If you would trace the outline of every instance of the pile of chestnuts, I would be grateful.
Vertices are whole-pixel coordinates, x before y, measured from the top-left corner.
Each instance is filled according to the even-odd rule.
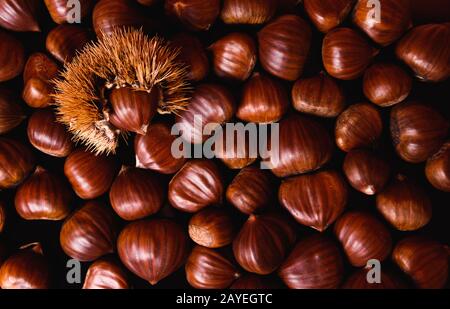
[[[79,0],[73,8],[64,0],[4,0],[0,2],[0,289],[47,288],[120,289],[158,287],[212,289],[359,289],[448,288],[450,193],[450,93],[450,24],[447,0],[207,0]],[[182,128],[188,143],[200,145],[210,137],[195,126],[195,116],[202,116],[202,125],[234,123],[279,124],[279,158],[270,157],[264,163],[269,169],[261,168],[262,157],[250,157],[246,138],[244,154],[233,149],[220,147],[227,140],[220,140],[213,152],[221,158],[174,157],[171,146],[178,137],[171,132],[175,123]],[[111,36],[125,46],[157,36],[155,54],[169,55],[167,61],[156,57],[148,59],[136,54],[117,66],[118,75],[112,80],[102,72],[94,79],[84,75],[90,68],[72,72],[72,64],[89,57],[106,62],[110,55],[91,52]],[[93,89],[72,89],[70,100],[92,98],[71,109],[62,109],[66,94],[60,86],[62,78],[83,81]],[[380,282],[370,282],[367,278],[369,261],[380,262]],[[81,264],[79,281],[67,282],[68,262]],[[90,131],[104,135],[101,141]]]

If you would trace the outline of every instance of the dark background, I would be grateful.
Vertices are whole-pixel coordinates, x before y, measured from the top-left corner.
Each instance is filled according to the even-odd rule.
[[[22,220],[15,212],[13,202],[14,190],[0,192],[0,198],[6,201],[8,212],[6,229],[1,236],[9,244],[10,248],[17,248],[25,244],[38,241],[42,243],[45,254],[50,262],[54,288],[80,288],[81,284],[70,285],[66,281],[66,263],[69,257],[64,254],[59,245],[59,233],[62,222],[28,221]],[[381,109],[384,121],[384,133],[381,141],[375,148],[390,161],[393,173],[401,173],[417,181],[429,193],[433,206],[433,218],[427,226],[418,231],[407,233],[390,229],[395,242],[409,234],[423,234],[448,245],[450,241],[449,229],[450,207],[450,194],[436,190],[427,182],[424,173],[424,164],[409,164],[401,160],[395,155],[389,133],[389,109]],[[419,82],[415,79],[412,92],[408,100],[418,100],[434,106],[450,120],[450,81],[435,84]],[[14,33],[26,46],[28,54],[37,51],[45,51],[45,35],[55,26],[44,7],[39,20],[43,30],[41,33]],[[197,33],[206,47],[229,32],[242,31],[250,34],[256,39],[256,33],[262,26],[226,26],[218,20],[209,32]],[[312,26],[314,39],[306,68],[302,77],[309,77],[323,70],[321,59],[321,44],[323,35]],[[152,8],[142,8],[151,20],[155,20],[161,34],[167,37],[184,30],[181,26],[163,17],[162,4]],[[375,209],[375,197],[370,197],[351,189],[347,209],[361,209],[369,211],[384,221]],[[361,79],[348,82],[338,81],[345,89],[348,105],[368,100],[363,97]],[[183,268],[160,282],[155,288],[188,288]],[[36,150],[35,154],[38,158],[38,163],[51,171],[62,174],[64,159],[59,159],[48,156]],[[157,216],[168,216],[186,225],[190,215],[180,213],[167,205]],[[20,76],[14,80],[1,84],[0,87],[12,89],[19,97],[23,87],[22,77]],[[333,159],[325,168],[334,168],[340,171],[345,153],[336,149]],[[240,94],[241,85],[234,84],[219,80],[211,74],[205,81],[227,84],[233,91],[238,103]],[[122,144],[119,154],[125,164],[134,165],[132,149]],[[5,136],[26,141],[26,122]],[[375,61],[387,60],[399,62],[394,55],[392,46],[382,50]],[[133,275],[130,275],[135,288],[151,288],[149,284]],[[228,170],[221,162],[217,161],[223,169],[227,185],[237,172]],[[384,269],[389,269],[398,274],[407,282],[409,282],[389,260],[383,263]],[[243,223],[247,218],[230,206],[226,205],[234,214],[238,225]],[[313,233],[314,230],[298,225],[300,238]],[[335,120],[320,119],[320,122],[326,125],[332,134]],[[303,11],[302,5],[292,11],[308,20]],[[83,279],[90,263],[82,263]],[[91,28],[90,18],[83,21],[82,26]],[[347,264],[347,276],[355,270]],[[79,207],[83,202],[77,199],[73,208]],[[325,233],[334,238],[331,227]],[[258,63],[255,71],[262,71]],[[344,25],[352,26],[348,19]],[[164,176],[163,181],[169,181],[169,177]],[[102,199],[107,203],[108,199],[105,195]],[[290,88],[293,84],[285,82]],[[28,114],[33,111],[28,107]],[[131,139],[128,145],[132,145]]]

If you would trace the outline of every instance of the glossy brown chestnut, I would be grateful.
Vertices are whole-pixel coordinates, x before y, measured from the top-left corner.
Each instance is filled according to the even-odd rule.
[[[188,78],[194,81],[199,81],[204,79],[208,75],[210,66],[207,54],[205,49],[202,43],[196,36],[186,33],[180,33],[175,36],[171,41],[171,43],[174,47],[179,49],[180,53],[179,52],[178,60],[185,64],[189,67]]]
[[[381,191],[389,180],[390,172],[390,165],[382,158],[380,156],[369,150],[363,149],[356,149],[347,153],[343,165],[343,170],[351,186],[358,191],[368,195],[373,195]]]
[[[373,103],[383,107],[391,106],[399,103],[405,100],[410,94],[412,87],[412,79],[400,66],[390,63],[377,63],[368,68],[364,73],[363,84],[363,90],[366,97]]]
[[[413,280],[417,287],[427,289],[431,289],[444,288],[447,281],[449,265],[448,264],[448,250],[441,244],[435,241],[419,236],[410,236],[398,242],[394,249],[392,256],[395,263]]]
[[[179,20],[182,23],[193,30],[208,30],[212,25],[214,23],[220,12],[220,0],[211,0],[207,1],[201,0],[165,0],[165,10],[167,15],[172,16]]]
[[[270,274],[278,268],[285,258],[289,250],[296,240],[296,232],[288,218],[278,214],[273,214],[253,215],[253,213],[242,227],[239,233],[234,240],[232,245],[235,258],[240,265],[246,270],[250,272],[263,275]]]
[[[331,159],[333,149],[333,145],[330,136],[322,124],[310,118],[295,113],[282,120],[279,126],[279,156],[271,152],[266,164],[277,177],[284,177],[314,171],[321,167]]]
[[[380,45],[386,46],[391,44],[400,38],[405,31],[412,26],[411,1],[409,0],[379,0],[380,16],[374,16],[374,9],[377,9],[370,0],[362,0],[357,2],[353,14],[353,22],[369,36],[374,41]]]
[[[116,259],[111,257],[106,257],[98,260],[91,264],[87,272],[83,285],[82,289],[127,289],[131,288],[127,273]]]
[[[94,0],[81,0],[77,2],[80,4],[75,4],[69,5],[68,0],[44,0],[45,4],[49,12],[51,17],[55,23],[60,24],[73,21],[76,17],[80,17],[81,20],[88,16],[91,12],[93,8],[96,1]],[[79,8],[78,16],[73,13],[73,9]]]
[[[303,72],[303,68],[309,52],[311,41],[311,30],[308,24],[301,17],[294,15],[284,15],[279,17],[267,25],[258,33],[259,51],[259,57],[262,67],[268,72],[280,78],[291,81],[297,80]]]
[[[36,18],[38,15],[40,9],[41,1],[37,0],[4,0],[0,2],[0,26],[6,29],[14,31],[29,32],[39,32],[40,28]]]
[[[258,213],[268,208],[274,202],[275,196],[275,184],[271,176],[267,171],[251,166],[243,169],[238,173],[226,190],[226,197],[228,202],[245,214]]]
[[[146,135],[137,135],[134,144],[134,148],[136,155],[137,167],[149,169],[165,174],[172,174],[176,172],[185,164],[185,157],[175,158],[172,154],[171,149],[172,145],[176,138],[176,136],[172,135],[170,127],[168,125],[161,123],[156,123],[148,126]]]
[[[100,196],[108,191],[111,186],[116,175],[119,171],[119,166],[114,156],[96,155],[83,149],[77,149],[70,154],[65,161],[64,172],[77,195],[83,199],[93,199]]]
[[[228,122],[234,115],[236,107],[234,99],[228,89],[222,86],[215,84],[202,84],[196,87],[191,100],[186,110],[181,112],[177,117],[177,121],[178,127],[186,141],[197,144],[201,143],[209,137],[203,134],[203,130],[206,125],[213,123],[222,124]],[[196,117],[200,120],[199,123],[200,127],[197,126],[195,121]]]
[[[94,261],[100,257],[115,251],[115,243],[118,232],[118,228],[113,211],[108,206],[96,201],[90,201],[77,210],[66,220],[62,226],[60,234],[60,244],[62,248],[67,255],[80,261]]]
[[[356,211],[352,211],[344,214],[338,219],[334,226],[334,231],[336,236],[340,242],[351,264],[356,267],[364,267],[370,259],[375,259],[382,261],[388,257],[391,251],[392,245],[392,240],[388,229],[376,218],[370,214]]]
[[[252,164],[258,157],[257,146],[255,143],[249,144],[253,142],[248,135],[244,133],[234,132],[231,134],[229,134],[224,130],[215,141],[214,146],[214,151],[215,157],[220,159],[228,168],[233,169],[241,169]],[[235,126],[239,124],[234,124],[228,123]]]
[[[158,175],[144,169],[123,167],[121,171],[112,184],[109,194],[111,204],[116,213],[123,219],[131,221],[144,218],[150,215],[157,213],[161,208],[165,198],[165,190],[164,185]]]
[[[48,34],[46,40],[46,48],[53,57],[59,61],[63,63],[67,63],[71,61],[75,56],[77,52],[83,48],[91,39],[91,35],[89,31],[79,26],[73,25],[63,24],[65,25],[60,25],[52,29]]]
[[[388,272],[381,270],[380,277],[381,281],[380,283],[374,282],[368,282],[367,277],[368,273],[368,269],[361,269],[356,271],[352,274],[350,276],[345,282],[342,287],[344,289],[402,289],[406,288],[405,284],[396,276]]]
[[[2,233],[5,227],[7,215],[6,214],[6,210],[4,202],[0,201],[0,233]],[[2,253],[3,253],[2,249],[0,248],[0,267],[3,260],[2,257],[3,257]],[[0,246],[1,247],[1,243]]]
[[[40,243],[33,243],[21,247],[20,250],[11,256],[1,265],[0,272],[0,285],[1,289],[50,289],[50,274],[48,262],[43,253],[43,251]]]
[[[47,82],[58,76],[59,70],[57,63],[52,59],[44,53],[37,52],[30,55],[25,65],[23,75],[23,79],[25,83],[32,78],[37,78]]]
[[[50,109],[42,109],[34,112],[30,118],[28,124],[27,132],[30,143],[36,148],[46,154],[57,157],[65,157],[69,155],[75,146],[71,140],[71,136],[67,131],[63,124],[57,122],[54,112]]]
[[[17,189],[15,197],[15,207],[18,214],[23,218],[27,220],[52,220],[54,221],[61,220],[67,217],[72,209],[71,205],[73,194],[68,184],[63,177],[48,171],[43,168],[38,166],[33,174]]]
[[[388,222],[400,231],[414,231],[426,225],[431,220],[432,214],[432,209],[431,202],[426,192],[419,186],[402,175],[398,175],[382,192],[377,195],[376,202],[378,209]]]
[[[246,80],[251,74],[256,63],[257,58],[256,53],[257,51],[255,43],[252,37],[244,33],[235,32],[229,34],[212,44],[209,48],[213,56],[213,68],[216,75],[222,78],[230,79],[240,81]]]
[[[450,123],[438,111],[427,105],[415,102],[408,102],[397,105],[391,110],[390,121],[390,125],[391,135],[397,154],[404,160],[411,163],[418,163],[426,161],[429,157],[436,153],[444,142],[450,127]]]
[[[313,228],[321,232],[327,229],[343,212],[347,203],[348,191],[346,183],[340,175],[335,171],[322,171],[318,173],[298,176],[284,180],[281,185],[278,194],[281,205],[286,208],[297,221],[302,224]]]
[[[38,78],[30,78],[25,84],[22,95],[23,100],[27,103],[27,105],[33,108],[44,108],[50,106],[52,102],[51,93],[52,95],[53,90],[50,84]]]
[[[229,213],[225,210],[221,208],[211,208],[213,207],[202,210],[191,217],[188,228],[190,237],[193,241],[202,246],[209,248],[219,248],[227,245],[231,243],[235,235],[235,229],[233,221]]]
[[[231,286],[230,289],[244,290],[245,289],[257,290],[266,289],[280,289],[283,287],[281,283],[269,277],[252,274],[246,274],[237,279]]]
[[[287,111],[289,106],[289,98],[285,86],[276,79],[262,73],[254,73],[244,86],[241,100],[236,113],[236,116],[240,119],[246,122],[259,123],[271,123],[280,120]]]
[[[303,113],[310,114],[321,117],[337,117],[344,109],[346,104],[344,93],[342,89],[333,78],[329,77],[326,73],[322,72],[317,75],[310,78],[299,79],[294,85],[292,89],[292,100],[294,108],[298,111]]]
[[[35,159],[30,148],[15,140],[4,138],[0,138],[0,189],[9,189],[14,187],[21,183],[33,170],[35,166]]]
[[[340,115],[337,119],[335,129],[335,140],[338,147],[343,151],[348,152],[353,149],[373,146],[379,139],[382,133],[383,127],[380,111],[374,106],[368,103],[359,103],[350,106],[344,111]]]
[[[197,289],[223,289],[229,287],[236,279],[240,277],[240,272],[234,260],[228,257],[224,252],[200,246],[195,246],[187,260],[185,268],[187,280],[191,286]]]
[[[221,173],[218,167],[213,161],[204,159],[196,159],[186,162],[185,164],[172,179],[169,184],[168,199],[172,206],[179,210],[187,212],[196,212],[210,205],[221,204],[223,197],[224,185]]]
[[[450,192],[450,142],[446,142],[441,148],[438,152],[428,159],[425,170],[425,173],[428,180],[433,186],[441,191]]]
[[[356,31],[350,28],[337,28],[329,32],[328,32],[323,41],[322,50],[322,58],[325,69],[333,77],[344,80],[352,80],[360,77],[378,52],[378,50],[372,47],[366,38]]]
[[[129,87],[121,87],[123,88],[113,89],[109,97],[112,109],[109,120],[114,126],[120,129],[133,132],[144,135],[151,120],[157,112],[158,104],[160,97],[160,92],[158,88],[154,87],[151,92],[135,90]]]
[[[353,7],[355,0],[324,0],[320,1],[312,0],[304,0],[304,7],[306,12],[311,20],[318,29],[322,32],[326,33],[332,29],[340,25],[346,18],[350,12]]]
[[[229,24],[263,24],[270,20],[275,13],[277,8],[277,0],[268,0],[264,1],[256,0],[225,0],[221,12],[221,18],[224,23]]]
[[[25,61],[25,51],[22,43],[10,34],[5,31],[0,29],[0,82],[7,81],[16,77],[21,73],[24,67]]]
[[[10,131],[19,125],[26,117],[26,116],[22,108],[12,94],[12,93],[5,89],[0,88],[0,134],[6,133]]]
[[[409,31],[400,41],[396,47],[396,53],[397,57],[406,63],[414,72],[418,78],[424,81],[437,82],[446,80],[450,75],[450,68],[449,64],[450,52],[449,44],[450,36],[450,25],[448,24],[431,24],[418,26]]]
[[[130,224],[123,229],[119,236],[117,243],[118,253],[122,262],[130,271],[154,285],[181,267],[184,263],[189,252],[189,240],[183,228],[177,224],[169,220],[163,219],[157,219],[153,220],[139,221]]]
[[[290,254],[280,267],[278,271],[279,276],[290,289],[334,289],[338,287],[342,279],[344,271],[343,266],[343,260],[338,247],[335,243],[322,235],[314,235],[299,241]]]

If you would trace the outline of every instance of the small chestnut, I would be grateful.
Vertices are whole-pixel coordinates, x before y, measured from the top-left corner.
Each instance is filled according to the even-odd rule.
[[[425,173],[428,180],[434,187],[442,191],[450,192],[450,142],[446,142],[441,148],[438,152],[428,159],[425,170]]]
[[[355,0],[319,0],[321,1],[313,0],[304,0],[304,8],[309,17],[316,27],[322,32],[326,33],[336,27],[340,25],[346,18],[350,12],[353,7]]]
[[[211,0],[207,1],[201,0],[165,0],[165,10],[167,15],[175,17],[182,23],[193,30],[208,30],[212,25],[214,23],[220,12],[220,0]]]
[[[87,272],[83,285],[82,289],[127,289],[131,288],[128,276],[122,265],[114,258],[110,257],[106,257],[98,260],[91,264]]]
[[[241,169],[245,167],[250,165],[256,161],[258,154],[254,143],[250,144],[253,142],[247,134],[241,134],[238,132],[232,132],[232,134],[228,134],[224,131],[216,137],[214,145],[214,153],[215,157],[219,159],[230,169]],[[234,125],[238,125],[229,123],[228,122],[227,127],[229,124]]]
[[[189,67],[188,78],[192,80],[197,82],[202,80],[208,75],[210,67],[209,60],[204,47],[202,43],[196,36],[186,33],[180,33],[175,36],[171,41],[172,46],[179,49],[180,52],[178,56],[179,61],[185,64]]]
[[[31,173],[35,166],[35,158],[30,148],[15,140],[0,137],[0,190],[13,188],[19,184]]]

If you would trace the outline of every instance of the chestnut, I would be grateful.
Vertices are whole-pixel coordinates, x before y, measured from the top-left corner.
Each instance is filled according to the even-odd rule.
[[[149,169],[165,174],[171,174],[175,173],[183,166],[186,161],[184,157],[176,158],[172,155],[171,148],[176,138],[171,132],[170,127],[163,123],[155,123],[149,125],[147,128],[147,133],[144,135],[136,135],[134,143],[134,148],[136,155],[137,168],[138,167]]]
[[[347,80],[352,80],[361,76],[369,65],[374,57],[378,54],[378,50],[372,47],[368,41],[359,33],[357,31],[350,28],[337,28],[327,33],[323,41],[322,50],[322,57],[324,66],[327,72],[332,76],[338,79]]]
[[[67,63],[71,62],[76,55],[77,51],[82,49],[91,39],[91,35],[89,31],[79,26],[73,25],[64,24],[56,27],[51,30],[48,34],[46,40],[46,49],[52,54],[54,58],[63,63]]]
[[[113,183],[110,190],[109,195],[111,206],[122,219],[131,221],[144,218],[150,215],[157,213],[161,208],[165,198],[165,188],[157,174],[141,169],[135,168],[123,167]]]
[[[225,210],[221,208],[215,208],[211,207],[211,208],[204,209],[192,216],[189,222],[188,228],[190,237],[195,243],[208,248],[219,248],[227,245],[231,243],[235,235],[235,230],[233,220],[229,213]]]
[[[388,182],[390,174],[390,166],[385,160],[371,150],[363,149],[355,149],[347,153],[343,165],[343,170],[351,186],[358,191],[368,195],[373,195],[381,191]]]
[[[127,273],[116,259],[111,257],[106,257],[100,259],[96,261],[90,265],[85,278],[82,289],[127,289],[131,288]]]
[[[32,243],[21,247],[15,254],[14,254],[4,261],[0,268],[0,289],[50,289],[50,274],[48,261],[44,255],[41,244],[39,243]]]
[[[189,142],[196,144],[200,144],[206,140],[209,136],[203,135],[203,128],[208,124],[214,123],[221,124],[228,122],[234,115],[236,107],[233,96],[231,94],[228,89],[223,86],[215,84],[202,84],[197,86],[192,96],[190,103],[185,111],[181,111],[177,117],[177,123],[184,139]],[[199,118],[201,126],[196,125],[196,118]]]
[[[445,246],[435,241],[417,235],[407,237],[398,242],[393,251],[392,257],[394,261],[400,268],[400,269],[410,277],[418,288],[429,289],[433,289],[444,288],[447,282],[449,265],[448,264],[448,250],[446,250]]]
[[[0,137],[0,189],[9,189],[18,185],[31,173],[35,166],[35,159],[30,149],[30,148],[15,140]]]
[[[223,6],[221,12],[221,18],[225,24],[263,24],[270,20],[275,13],[277,6],[277,0],[267,0],[263,1],[257,0],[224,0]]]
[[[316,27],[322,32],[326,33],[336,27],[340,25],[346,18],[352,9],[355,2],[355,0],[323,0],[319,1],[315,0],[304,0],[304,8],[309,17]]]
[[[67,217],[72,209],[71,205],[73,194],[68,184],[63,177],[48,171],[43,168],[38,166],[33,174],[17,189],[15,197],[15,207],[18,214],[23,218],[27,220],[61,220]]]
[[[425,170],[425,173],[428,180],[434,187],[438,189],[446,192],[450,192],[450,142],[446,142],[441,148],[438,152],[428,159]]]
[[[278,193],[280,204],[289,211],[294,218],[301,224],[311,227],[321,232],[327,229],[341,214],[344,210],[347,202],[348,191],[346,183],[336,171],[322,171],[314,174],[303,175],[290,178],[283,181],[279,189]]]
[[[244,290],[245,289],[255,290],[268,289],[280,289],[283,287],[282,284],[270,277],[257,275],[249,273],[241,276],[231,285],[230,289]]]
[[[377,195],[376,202],[378,209],[388,222],[400,231],[411,231],[416,230],[426,225],[431,220],[432,214],[432,210],[431,201],[425,191],[419,186],[409,179],[402,175],[398,175],[382,192]]]
[[[294,85],[292,89],[292,97],[293,107],[298,111],[303,113],[310,114],[321,117],[337,117],[344,109],[346,104],[344,92],[334,79],[322,72],[317,75],[312,77],[299,79]]]
[[[167,219],[157,219],[153,220],[138,221],[131,223],[124,228],[120,234],[117,243],[118,254],[123,264],[132,272],[143,279],[147,280],[150,284],[154,285],[175,271],[183,265],[189,252],[189,243],[187,235],[181,226]]]
[[[178,60],[188,66],[189,70],[187,74],[189,79],[195,81],[201,81],[208,75],[210,66],[207,54],[204,47],[201,42],[196,36],[186,33],[181,33],[173,37],[171,41],[172,46],[179,49]]]
[[[431,24],[418,26],[409,31],[399,42],[396,47],[396,53],[397,57],[407,64],[414,72],[418,78],[424,81],[437,82],[446,80],[450,75],[450,67],[448,63],[450,56],[449,40],[450,34],[450,27],[448,23],[446,24]]]
[[[250,79],[245,84],[242,93],[242,97],[239,105],[237,109],[236,116],[243,121],[255,123],[271,123],[280,120],[287,111],[289,106],[289,99],[284,85],[276,79],[262,73],[254,73]]]
[[[233,169],[241,169],[245,167],[250,165],[255,162],[258,156],[256,146],[251,139],[246,133],[242,134],[238,132],[234,132],[233,131],[231,135],[224,131],[219,137],[215,139],[214,148],[214,153],[215,157],[221,160],[228,168]],[[238,125],[236,124],[230,124],[233,125]]]
[[[6,29],[14,31],[27,32],[39,32],[41,31],[37,20],[36,19],[40,10],[40,0],[6,0],[0,2],[0,26]]]
[[[13,36],[0,28],[0,82],[8,81],[20,75],[24,67],[25,63],[25,50],[23,44]]]
[[[411,163],[418,163],[426,161],[429,157],[436,153],[444,142],[450,127],[450,123],[438,111],[427,105],[416,102],[406,102],[395,106],[391,111],[390,120],[390,127],[392,140],[398,155],[404,160]]]
[[[357,290],[364,289],[402,289],[406,288],[405,284],[396,276],[388,272],[381,270],[380,276],[381,282],[368,282],[367,277],[368,269],[361,269],[356,271],[348,277],[342,287],[344,289],[359,289]]]
[[[50,84],[46,82],[41,79],[35,77],[28,79],[26,83],[22,92],[22,96],[23,100],[27,103],[27,105],[33,108],[44,108],[50,106],[52,102],[52,96],[53,90]]]
[[[244,224],[239,233],[235,238],[232,245],[234,255],[238,263],[246,270],[250,272],[262,275],[270,274],[278,268],[285,258],[289,250],[296,240],[296,233],[294,228],[288,218],[276,213],[266,213],[268,214],[256,215],[252,214]]]
[[[285,177],[310,172],[318,169],[328,162],[331,158],[333,149],[333,145],[330,136],[323,125],[315,120],[296,113],[294,113],[281,121],[279,125],[279,152],[278,157],[272,153],[266,163],[272,170],[275,175],[279,177]]]
[[[257,60],[255,43],[252,37],[244,33],[235,32],[229,34],[212,44],[209,48],[213,56],[213,68],[215,73],[218,77],[240,81],[246,80],[252,72]]]
[[[212,25],[214,23],[220,12],[220,0],[211,0],[207,1],[201,0],[165,0],[165,10],[167,15],[175,17],[182,23],[193,30],[208,30]]]
[[[410,94],[412,87],[412,79],[400,66],[390,63],[376,63],[368,68],[364,73],[363,84],[363,90],[366,97],[373,103],[383,107],[391,106],[399,103],[405,100]]]
[[[25,83],[32,78],[37,78],[47,82],[57,77],[59,72],[59,68],[57,63],[51,58],[44,53],[36,52],[31,54],[26,62],[23,74],[23,79]]]
[[[76,211],[63,223],[60,234],[60,244],[63,250],[67,255],[80,261],[93,261],[104,255],[111,253],[115,251],[115,243],[118,232],[118,228],[113,211],[107,205],[94,201],[89,201]]]
[[[405,31],[412,26],[412,19],[411,0],[383,0],[379,1],[381,16],[379,16],[379,21],[373,19],[378,17],[373,15],[373,3],[369,0],[361,0],[356,3],[353,14],[353,22],[369,36],[374,41],[380,45],[385,46],[390,45],[401,37]]]
[[[357,211],[352,211],[344,214],[337,220],[334,226],[334,231],[336,236],[340,242],[351,264],[356,267],[364,267],[370,259],[375,259],[382,261],[388,257],[391,251],[392,245],[392,240],[388,229],[376,218],[370,214]]]
[[[64,166],[64,173],[71,184],[76,194],[83,199],[93,199],[102,195],[108,191],[116,175],[119,171],[119,167],[114,156],[96,155],[83,149],[77,149],[70,154],[66,159]]]
[[[6,133],[17,127],[26,117],[25,113],[19,103],[10,92],[3,88],[0,88],[0,134]]]
[[[270,207],[274,200],[275,195],[274,182],[270,173],[265,170],[260,169],[256,167],[251,166],[242,169],[231,182],[226,191],[226,200],[243,213],[250,215],[253,213],[258,213]]]
[[[44,0],[45,4],[48,10],[53,21],[58,24],[62,24],[70,21],[68,17],[73,16],[70,13],[71,6],[68,6],[68,0]],[[96,1],[94,0],[78,0],[79,4],[80,12],[79,12],[81,19],[83,19],[88,16],[91,12]]]
[[[187,162],[172,179],[169,184],[168,195],[168,199],[171,205],[177,209],[182,211],[194,213],[210,205],[220,204],[222,202],[224,187],[222,176],[218,167],[213,161],[204,159],[196,159]]]
[[[298,79],[302,73],[309,51],[311,43],[311,38],[312,34],[309,26],[303,19],[296,15],[284,15],[267,24],[258,34],[259,50],[259,57],[262,67],[268,72],[282,79],[290,81],[294,81]]]
[[[335,129],[335,137],[337,146],[343,151],[348,152],[353,149],[373,146],[380,138],[382,133],[383,127],[380,111],[374,106],[368,103],[359,103],[350,106],[344,111],[341,114],[337,119]]]
[[[287,258],[280,267],[278,271],[279,276],[288,287],[292,289],[334,289],[339,287],[344,272],[342,256],[337,245],[332,241],[322,235],[314,235],[298,242]]]
[[[69,155],[75,146],[71,140],[71,135],[66,130],[63,124],[56,121],[56,117],[54,113],[51,109],[42,109],[34,112],[30,118],[28,124],[27,132],[30,143],[37,149],[46,154],[57,157],[65,157]]]
[[[223,289],[229,287],[240,275],[239,269],[231,258],[227,257],[226,253],[212,249],[199,246],[195,246],[187,260],[185,268],[187,280],[192,287],[199,289]]]

